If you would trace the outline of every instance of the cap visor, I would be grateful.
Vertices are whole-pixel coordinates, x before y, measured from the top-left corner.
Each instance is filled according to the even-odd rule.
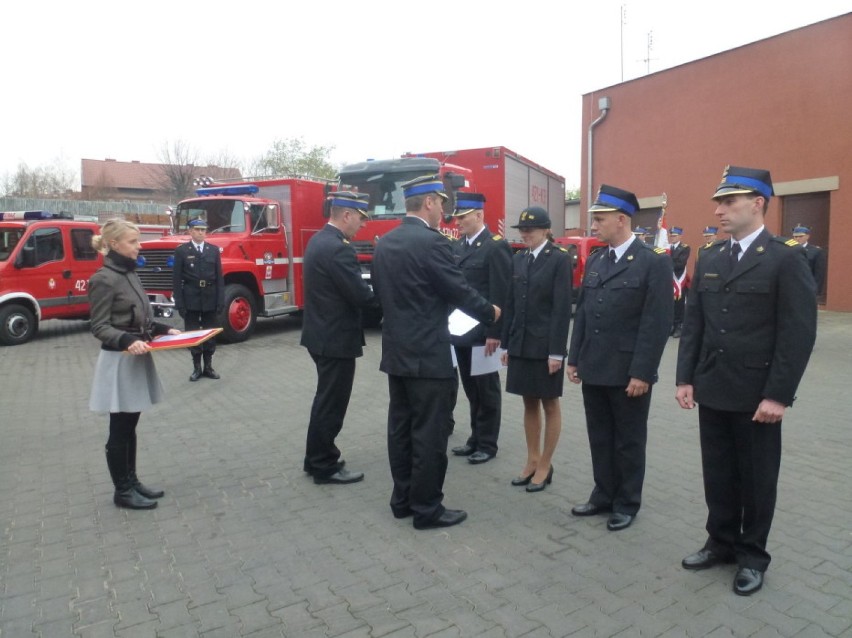
[[[613,207],[600,204],[594,204],[590,207],[588,212],[623,212],[623,210]]]
[[[750,189],[746,189],[739,187],[727,187],[723,188],[719,188],[716,192],[710,199],[717,199],[724,196],[742,194],[760,194],[755,191]]]
[[[466,208],[468,209],[460,209],[455,211],[452,215],[452,217],[461,217],[473,212],[474,212],[478,209],[470,208]]]

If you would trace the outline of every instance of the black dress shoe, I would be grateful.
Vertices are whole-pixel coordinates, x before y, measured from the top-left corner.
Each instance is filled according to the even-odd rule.
[[[516,486],[524,486],[529,484],[534,475],[534,472],[529,475],[525,477],[523,476],[519,476],[511,480],[511,485]]]
[[[575,506],[571,509],[571,513],[576,516],[590,516],[602,513],[607,513],[611,511],[611,507],[607,506],[599,506],[589,502]]]
[[[469,463],[474,464],[479,464],[484,463],[494,458],[494,455],[481,451],[477,451],[468,456]]]
[[[202,373],[202,375],[208,378],[216,380],[220,379],[220,375],[211,367],[205,367]]]
[[[452,510],[448,509],[443,512],[441,516],[434,520],[426,523],[418,523],[415,519],[414,528],[420,530],[453,526],[463,522],[467,517],[467,513],[462,510]]]
[[[618,512],[611,513],[611,515],[607,523],[607,529],[610,531],[617,531],[625,529],[631,525],[635,517],[634,515]]]
[[[469,456],[476,452],[475,447],[468,444],[452,448],[452,453],[456,456]]]
[[[733,590],[735,594],[742,596],[748,596],[756,592],[762,588],[764,577],[764,572],[751,568],[740,567],[736,574],[733,585]]]
[[[314,484],[348,484],[358,482],[364,479],[364,472],[351,472],[341,467],[337,472],[329,476],[323,477],[314,475]]]
[[[734,562],[733,557],[720,554],[706,548],[704,548],[682,559],[682,568],[690,570],[701,570],[709,568],[719,564],[731,563]]]
[[[548,484],[552,483],[553,471],[553,466],[551,466],[549,470],[548,474],[546,478],[542,483],[538,483],[530,482],[525,489],[527,492],[531,493],[543,491]]]
[[[194,382],[198,380],[202,375],[202,369],[199,367],[195,367],[189,378],[189,381]]]

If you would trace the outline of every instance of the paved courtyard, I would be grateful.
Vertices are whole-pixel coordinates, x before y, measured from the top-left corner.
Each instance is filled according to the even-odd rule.
[[[676,340],[669,340],[651,410],[644,503],[635,524],[624,532],[606,532],[604,518],[578,519],[569,515],[571,505],[585,500],[591,488],[591,469],[579,388],[567,383],[562,404],[564,425],[552,483],[544,493],[529,494],[508,484],[522,469],[525,451],[519,397],[505,396],[499,456],[480,467],[451,457],[445,487],[446,505],[470,512],[465,524],[444,530],[414,531],[410,520],[394,520],[388,506],[391,484],[385,446],[387,380],[378,370],[380,334],[369,332],[345,428],[338,441],[350,469],[366,471],[366,481],[350,486],[316,486],[301,470],[306,426],[315,380],[312,362],[299,342],[300,322],[294,318],[262,321],[250,342],[220,347],[215,362],[222,379],[189,383],[190,356],[183,350],[155,354],[168,399],[143,415],[139,427],[139,472],[144,481],[167,490],[159,508],[149,513],[116,509],[104,458],[107,417],[88,413],[87,402],[98,345],[85,322],[46,322],[35,342],[0,350],[0,637],[18,638],[309,636],[383,637],[518,636],[852,636],[852,314],[820,312],[817,345],[796,402],[784,423],[784,450],[778,507],[768,550],[774,555],[763,590],[748,599],[732,594],[733,565],[692,574],[680,568],[680,558],[702,546],[704,517],[696,412],[681,411],[673,401]],[[466,401],[461,393],[451,447],[467,438]]]

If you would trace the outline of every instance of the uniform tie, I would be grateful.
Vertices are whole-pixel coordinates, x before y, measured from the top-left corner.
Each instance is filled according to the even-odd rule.
[[[730,258],[732,267],[736,265],[739,260],[739,256],[742,251],[740,244],[737,242],[732,242],[730,253]]]

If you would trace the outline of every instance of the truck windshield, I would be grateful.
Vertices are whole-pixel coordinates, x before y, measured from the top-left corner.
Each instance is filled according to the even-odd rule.
[[[176,212],[177,232],[182,233],[187,232],[187,223],[195,219],[203,219],[207,221],[208,229],[208,234],[217,233],[233,233],[245,231],[245,203],[241,200],[220,198],[210,199],[194,200],[183,202],[179,205]]]
[[[340,175],[341,189],[346,190],[356,190],[361,193],[366,193],[370,196],[368,209],[371,219],[391,219],[400,218],[405,215],[405,200],[403,195],[402,184],[410,180],[423,175],[423,171],[408,171],[392,172],[384,171],[371,174],[345,175]],[[454,206],[453,189],[446,183],[445,188],[451,199],[444,204],[445,213],[451,214]]]
[[[4,261],[8,260],[21,238],[23,234],[23,230],[19,229],[0,229],[0,261]]]

